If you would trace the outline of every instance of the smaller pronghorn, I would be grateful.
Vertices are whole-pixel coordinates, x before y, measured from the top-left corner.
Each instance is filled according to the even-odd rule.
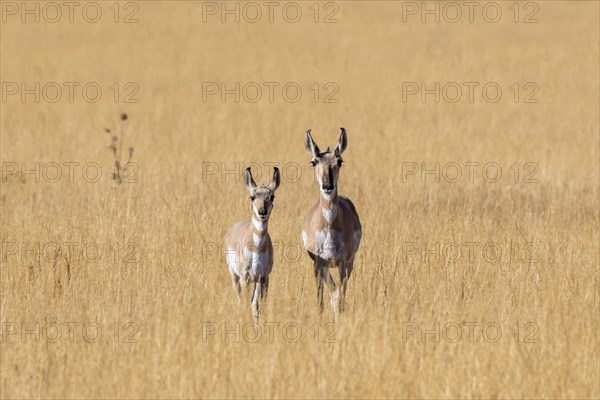
[[[317,292],[320,311],[323,312],[323,284],[326,283],[330,291],[332,308],[336,317],[344,308],[344,304],[347,282],[352,273],[355,255],[359,247],[362,235],[362,229],[358,214],[353,204],[348,198],[338,195],[338,184],[339,172],[343,162],[341,155],[347,146],[347,137],[345,129],[341,127],[341,133],[337,144],[333,151],[321,151],[313,139],[309,129],[305,135],[305,145],[312,157],[311,163],[315,168],[316,177],[319,183],[320,195],[310,209],[302,229],[302,239],[305,247],[314,263],[314,272],[317,283]],[[339,268],[339,285],[336,284],[330,272],[330,268]]]
[[[241,287],[240,279],[248,289],[251,282],[255,283],[251,302],[254,319],[258,323],[260,303],[266,298],[269,284],[269,277],[273,264],[273,249],[271,240],[267,230],[269,217],[273,207],[274,193],[280,184],[280,171],[275,167],[272,182],[267,186],[257,186],[252,177],[250,168],[246,168],[244,177],[246,186],[250,192],[250,197],[252,204],[252,219],[241,221],[233,225],[225,237],[226,255],[233,286],[240,302]]]

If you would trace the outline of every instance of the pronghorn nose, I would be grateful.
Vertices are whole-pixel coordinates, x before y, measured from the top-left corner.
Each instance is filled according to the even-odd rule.
[[[333,184],[331,183],[325,183],[322,185],[322,189],[325,190],[333,190],[334,188]]]
[[[265,216],[267,214],[267,210],[265,209],[260,209],[258,212],[259,215],[261,216]]]

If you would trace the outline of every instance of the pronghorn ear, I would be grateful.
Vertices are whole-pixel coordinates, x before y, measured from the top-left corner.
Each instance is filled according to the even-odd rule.
[[[337,144],[335,149],[335,153],[336,155],[340,155],[343,153],[346,148],[347,144],[347,136],[345,128],[341,127],[341,133]]]
[[[280,173],[278,168],[276,167],[274,167],[274,173],[272,182],[269,184],[269,188],[273,191],[274,191],[279,187],[280,183]]]
[[[306,149],[310,152],[313,157],[317,157],[320,151],[317,145],[314,141],[311,135],[311,131],[310,129],[306,131],[305,138],[305,143]]]
[[[251,172],[251,168],[249,167],[245,169],[245,174],[244,176],[246,185],[249,191],[252,192],[257,186],[254,180],[253,179]]]

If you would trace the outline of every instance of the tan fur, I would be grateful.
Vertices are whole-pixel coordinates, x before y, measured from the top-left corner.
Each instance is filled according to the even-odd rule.
[[[316,233],[328,229],[342,234],[343,244],[340,254],[342,256],[341,260],[330,259],[325,261],[333,268],[339,267],[339,263],[343,260],[351,263],[358,248],[354,243],[354,233],[362,230],[359,217],[353,204],[349,199],[343,196],[336,196],[335,200],[328,202],[321,197],[310,207],[309,212],[302,229],[307,235],[307,242],[305,246],[311,259],[315,260],[316,257],[315,250],[318,247],[316,241]],[[337,213],[330,224],[323,215],[322,208],[332,209],[337,206]]]
[[[343,127],[338,143],[333,151],[321,152],[312,137],[309,130],[306,134],[305,139],[306,147],[313,157],[312,161],[319,184],[320,194],[319,198],[311,207],[303,226],[302,235],[304,246],[314,263],[314,271],[317,282],[319,308],[323,310],[323,283],[327,284],[330,290],[332,308],[336,316],[343,310],[347,283],[353,270],[354,258],[359,247],[362,234],[362,229],[358,214],[353,204],[348,198],[338,195],[338,184],[339,172],[343,161],[341,155],[345,149],[347,142],[346,132]],[[339,272],[339,281],[337,285],[331,274],[329,268],[337,268]]]
[[[227,249],[234,249],[236,258],[239,262],[238,266],[242,266],[245,256],[243,251],[250,252],[264,253],[268,254],[270,262],[267,274],[271,273],[273,262],[273,251],[271,239],[266,229],[264,231],[260,231],[255,228],[251,220],[245,220],[235,223],[225,237],[225,244]],[[255,282],[261,275],[252,275],[250,271],[239,270],[238,275],[246,282],[250,281]],[[254,241],[254,236],[260,237],[258,248]]]
[[[275,168],[273,180],[269,186],[257,186],[253,179],[249,167],[245,173],[245,181],[251,196],[253,214],[251,219],[235,223],[224,238],[226,249],[226,255],[233,286],[240,302],[241,282],[248,288],[250,283],[254,283],[254,288],[251,302],[254,319],[258,322],[260,303],[266,298],[269,282],[269,276],[273,266],[273,249],[271,240],[267,230],[270,214],[273,206],[274,194],[280,183],[279,169]]]

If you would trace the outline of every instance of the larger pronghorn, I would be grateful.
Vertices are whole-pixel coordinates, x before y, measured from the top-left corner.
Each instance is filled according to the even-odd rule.
[[[315,167],[316,177],[319,184],[320,194],[319,198],[311,207],[302,229],[302,239],[305,247],[314,263],[314,271],[317,282],[317,292],[320,311],[323,312],[323,282],[329,287],[332,307],[335,315],[343,311],[347,282],[352,273],[355,255],[358,249],[362,235],[362,230],[358,214],[353,204],[348,198],[338,195],[338,184],[339,172],[343,162],[342,155],[347,145],[347,135],[345,129],[341,127],[341,132],[338,142],[333,151],[321,151],[313,139],[309,129],[305,135],[305,145],[312,157],[311,164]],[[337,285],[330,272],[330,268],[338,268],[340,278]]]
[[[273,266],[273,246],[269,235],[267,231],[268,223],[274,200],[274,193],[280,184],[280,171],[275,167],[272,182],[267,186],[257,186],[252,176],[250,168],[245,169],[245,182],[250,194],[252,205],[252,219],[241,221],[233,225],[225,237],[226,255],[233,286],[239,301],[241,289],[241,280],[248,289],[250,282],[254,283],[253,293],[251,302],[254,319],[258,323],[260,304],[267,295],[269,283],[269,275]]]

